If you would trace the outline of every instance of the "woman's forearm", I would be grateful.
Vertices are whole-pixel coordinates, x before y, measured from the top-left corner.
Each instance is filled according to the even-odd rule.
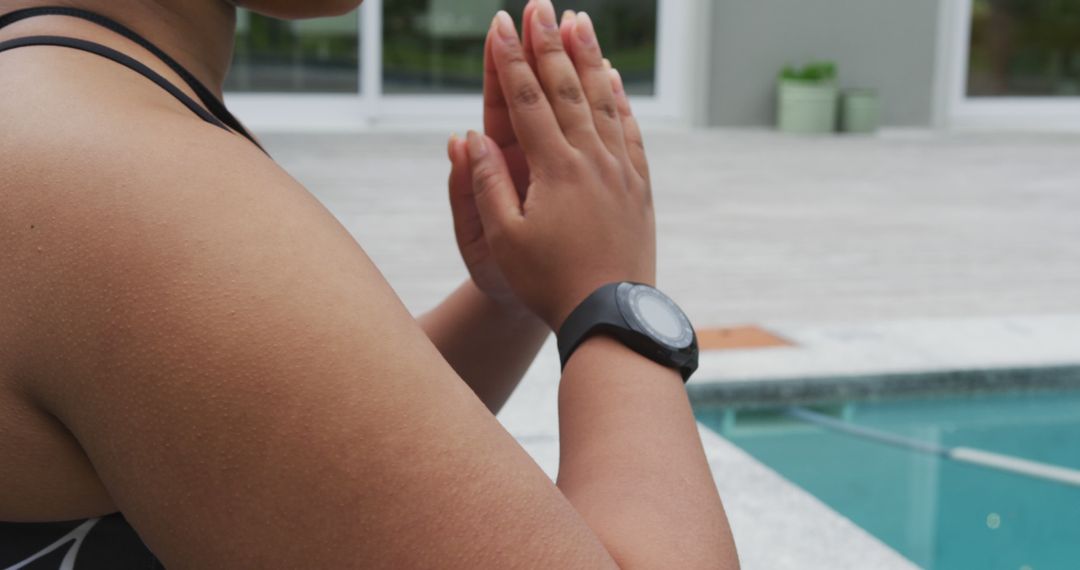
[[[736,568],[738,564],[734,543],[702,446],[680,374],[636,354],[610,338],[599,336],[588,339],[566,365],[559,391],[560,453],[559,487],[623,568]]]
[[[472,280],[467,280],[438,306],[418,318],[421,327],[446,360],[493,413],[497,413],[509,397],[532,362],[548,334],[547,326],[522,306],[508,307],[494,301],[476,287]]]

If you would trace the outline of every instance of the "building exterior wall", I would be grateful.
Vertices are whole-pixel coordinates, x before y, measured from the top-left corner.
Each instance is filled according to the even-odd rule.
[[[707,0],[713,2],[708,56],[710,75],[706,108],[706,121],[709,126],[756,126],[773,124],[775,120],[775,88],[777,75],[785,64],[801,65],[811,60],[829,60],[837,63],[841,87],[870,87],[879,90],[882,103],[882,123],[887,126],[931,126],[934,120],[936,59],[939,33],[939,0]]]

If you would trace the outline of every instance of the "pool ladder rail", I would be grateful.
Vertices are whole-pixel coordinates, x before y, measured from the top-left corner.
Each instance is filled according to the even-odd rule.
[[[787,409],[787,414],[792,417],[818,426],[861,438],[930,455],[935,455],[955,461],[1072,486],[1080,487],[1080,470],[1030,460],[1014,456],[961,446],[947,447],[870,428],[856,425],[801,407],[792,407]]]

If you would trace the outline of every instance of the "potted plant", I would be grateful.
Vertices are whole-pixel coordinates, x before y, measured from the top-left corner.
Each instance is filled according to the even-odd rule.
[[[840,130],[846,133],[859,133],[868,134],[876,131],[879,123],[880,105],[878,93],[872,89],[849,89],[844,91],[841,97]]]
[[[836,80],[836,65],[830,62],[813,62],[800,69],[789,66],[785,67],[779,77],[777,117],[779,129],[783,132],[809,134],[821,134],[834,132],[836,128],[838,90]]]

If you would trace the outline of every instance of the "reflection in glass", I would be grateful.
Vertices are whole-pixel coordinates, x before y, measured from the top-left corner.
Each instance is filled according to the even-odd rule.
[[[359,35],[357,14],[353,13],[338,17],[295,21],[284,21],[266,17],[243,10],[238,10],[236,42],[232,65],[225,87],[231,91],[282,92],[344,92],[355,93],[359,91]]]
[[[1080,0],[974,0],[967,91],[968,96],[1080,96]]]
[[[478,93],[483,87],[483,42],[493,16],[500,9],[506,9],[518,23],[526,0],[395,0],[384,4],[383,39],[383,80],[385,93]],[[656,44],[657,0],[570,0],[558,3],[558,10],[570,9],[587,11],[593,19],[605,54],[622,73],[628,92],[638,94],[654,94]]]

